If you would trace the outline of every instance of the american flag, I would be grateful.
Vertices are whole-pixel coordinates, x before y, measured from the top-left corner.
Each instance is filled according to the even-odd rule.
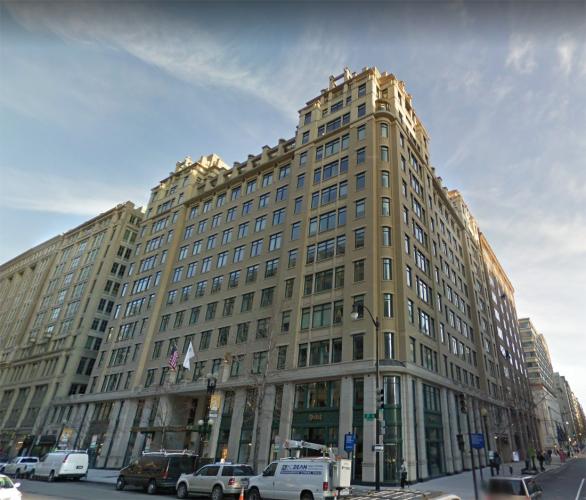
[[[179,357],[179,353],[175,344],[173,344],[168,362],[169,367],[174,371],[176,370]]]

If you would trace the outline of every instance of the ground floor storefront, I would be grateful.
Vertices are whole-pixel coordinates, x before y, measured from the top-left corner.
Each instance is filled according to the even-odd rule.
[[[288,455],[285,442],[289,439],[303,440],[332,447],[337,455],[352,458],[354,482],[359,483],[374,483],[376,458],[373,446],[376,441],[377,417],[381,428],[380,477],[385,484],[399,484],[401,463],[405,459],[409,481],[414,482],[457,472],[472,467],[468,437],[469,432],[483,434],[488,445],[486,450],[474,451],[474,463],[486,464],[488,449],[493,450],[515,439],[514,435],[500,433],[492,423],[508,418],[506,410],[468,394],[468,415],[463,414],[458,404],[460,392],[431,380],[404,373],[387,372],[380,377],[385,399],[377,398],[374,375],[368,374],[242,386],[221,384],[211,393],[202,385],[192,388],[185,386],[136,397],[78,404],[68,425],[78,430],[71,441],[90,451],[92,464],[96,467],[119,468],[144,451],[161,449],[193,450],[204,457],[250,463],[260,472],[271,460]],[[344,450],[345,434],[354,434],[354,448]]]

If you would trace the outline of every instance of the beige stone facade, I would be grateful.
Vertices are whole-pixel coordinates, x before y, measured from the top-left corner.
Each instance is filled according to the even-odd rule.
[[[494,306],[490,303],[491,275],[509,283],[460,197],[447,191],[429,163],[428,137],[402,81],[373,67],[356,74],[347,70],[330,79],[329,87],[301,108],[295,136],[229,167],[216,155],[178,162],[173,172],[154,188],[139,232],[86,393],[56,400],[55,406],[72,415],[68,422],[81,446],[88,446],[98,467],[119,467],[146,448],[196,448],[208,456],[250,462],[258,469],[283,452],[280,443],[290,437],[333,445],[342,452],[345,433],[356,433],[354,480],[374,481],[376,413],[386,422],[380,475],[386,483],[397,483],[401,458],[407,459],[410,481],[470,468],[470,454],[459,450],[457,435],[472,431],[491,435],[491,448],[506,440],[524,455],[528,440],[516,442],[517,434],[506,431],[513,417],[525,428],[527,413],[509,411],[504,360],[500,357]],[[180,365],[191,342],[196,352],[190,371],[169,369],[168,360],[174,346],[180,351]],[[377,342],[385,401],[379,413],[375,389],[375,361]],[[368,313],[354,322],[350,315],[355,304],[364,304],[380,324],[379,338]],[[466,394],[471,428],[459,410],[457,396]],[[508,318],[516,323],[512,286],[506,292]],[[197,422],[205,416],[212,420],[211,433],[200,433]],[[218,380],[213,397],[207,398],[207,373]],[[524,371],[509,372],[521,385]],[[515,329],[509,337],[518,343]]]
[[[70,231],[54,238],[3,265],[0,269],[0,294],[2,329],[0,335],[0,448],[9,453],[39,453],[55,445],[59,437],[63,445],[70,444],[73,433],[68,424],[69,416],[65,408],[50,408],[54,399],[85,392],[91,371],[108,325],[115,298],[138,232],[138,227],[142,214],[130,202],[106,212]],[[50,422],[59,422],[51,429],[46,425]]]

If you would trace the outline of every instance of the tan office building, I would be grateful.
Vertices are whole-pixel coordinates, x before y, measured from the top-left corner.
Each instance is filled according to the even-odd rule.
[[[81,225],[34,248],[0,267],[0,346],[0,449],[9,454],[41,453],[57,445],[64,447],[72,444],[73,432],[69,425],[69,415],[64,407],[50,408],[54,399],[85,392],[89,376],[107,328],[116,295],[137,235],[141,214],[131,203],[118,206]],[[50,419],[59,423],[51,432],[44,426]]]
[[[385,483],[397,483],[401,458],[407,461],[410,481],[470,468],[470,454],[458,448],[458,434],[468,433],[467,419],[460,412],[457,396],[465,393],[472,430],[481,433],[493,427],[493,414],[508,419],[489,297],[480,233],[429,166],[427,133],[416,115],[403,81],[370,67],[358,74],[347,71],[330,79],[328,88],[300,110],[296,136],[228,168],[216,155],[178,162],[173,172],[154,187],[140,231],[87,392],[54,402],[72,413],[70,423],[78,442],[91,450],[97,467],[120,467],[143,450],[162,447],[201,449],[204,455],[252,463],[257,469],[284,452],[282,442],[291,437],[335,446],[342,454],[345,433],[356,434],[354,480],[372,482],[375,476],[376,415],[380,404],[384,427],[380,472]],[[169,358],[176,347],[180,366],[191,344],[196,354],[189,369],[169,370]],[[375,363],[378,353],[384,402],[376,392]],[[362,316],[353,321],[351,312],[363,305]],[[492,348],[484,354],[483,338]]]
[[[540,447],[544,449],[553,449],[558,447],[560,434],[559,429],[563,429],[562,416],[554,385],[553,369],[546,340],[544,336],[537,331],[529,318],[520,318],[519,327],[527,372],[538,424]]]

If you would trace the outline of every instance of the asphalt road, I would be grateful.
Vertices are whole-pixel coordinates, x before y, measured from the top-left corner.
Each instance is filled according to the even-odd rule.
[[[578,458],[571,461],[566,465],[543,474],[538,477],[536,481],[543,489],[543,500],[586,500],[586,458]]]
[[[123,491],[116,491],[114,485],[95,483],[87,483],[83,481],[76,482],[72,481],[60,481],[52,483],[18,479],[21,483],[20,492],[21,490],[23,500],[53,500],[57,499],[68,500],[135,500],[148,499],[153,500],[153,498],[168,499],[176,497],[172,493],[153,496],[145,494],[142,490],[129,487]]]

